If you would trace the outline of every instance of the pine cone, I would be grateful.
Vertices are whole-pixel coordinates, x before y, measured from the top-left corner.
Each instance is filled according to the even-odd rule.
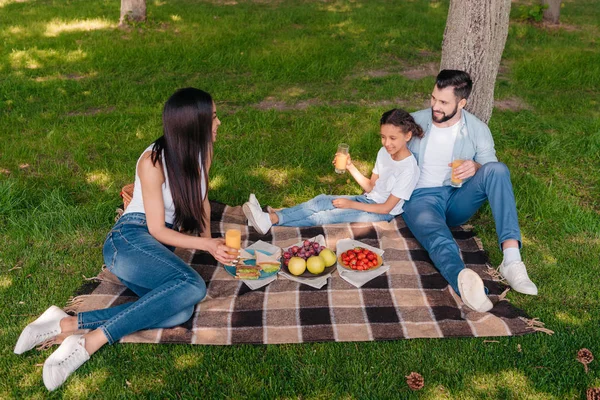
[[[586,348],[583,348],[578,351],[577,358],[577,360],[584,365],[585,371],[587,374],[588,370],[588,364],[592,362],[594,359],[594,357],[591,351]]]
[[[410,389],[414,390],[414,391],[422,389],[424,386],[424,379],[420,374],[415,372],[411,372],[410,375],[406,376],[407,382],[408,385]]]
[[[600,400],[600,387],[595,387],[597,388],[591,388],[587,389],[586,395],[586,399],[589,400]]]

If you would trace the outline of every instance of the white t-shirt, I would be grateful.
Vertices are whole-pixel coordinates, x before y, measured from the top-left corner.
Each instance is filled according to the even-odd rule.
[[[460,121],[450,127],[440,128],[432,124],[429,132],[429,136],[423,159],[423,165],[421,165],[421,174],[416,189],[443,186],[443,182],[450,176],[451,168],[447,165],[452,162],[452,157],[454,144],[460,128]]]
[[[402,160],[398,161],[393,160],[390,154],[383,147],[379,150],[373,170],[373,174],[379,175],[374,187],[367,195],[367,197],[379,204],[385,203],[391,194],[400,199],[396,206],[390,212],[391,215],[397,215],[403,213],[403,205],[405,200],[409,200],[417,182],[420,174],[416,159],[412,154],[408,157]]]

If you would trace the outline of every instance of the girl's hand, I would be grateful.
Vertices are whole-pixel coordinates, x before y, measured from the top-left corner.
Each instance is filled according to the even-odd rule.
[[[345,209],[346,208],[352,208],[352,205],[353,201],[345,198],[337,198],[332,201],[334,207],[339,208]]]
[[[233,265],[238,257],[239,250],[226,246],[224,239],[208,239],[207,251],[213,256],[216,260],[224,265]]]
[[[351,157],[349,153],[347,155],[346,169],[352,165]],[[336,164],[336,160],[338,155],[336,152],[336,155],[333,160],[332,163],[334,165]]]

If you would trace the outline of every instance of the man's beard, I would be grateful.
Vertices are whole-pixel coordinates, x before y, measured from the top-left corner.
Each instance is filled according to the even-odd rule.
[[[434,112],[433,108],[432,110],[432,118],[434,122],[439,123],[443,123],[451,119],[455,116],[458,111],[458,103],[455,108],[451,114],[449,115],[445,115],[444,113],[444,116],[438,119],[435,115]]]

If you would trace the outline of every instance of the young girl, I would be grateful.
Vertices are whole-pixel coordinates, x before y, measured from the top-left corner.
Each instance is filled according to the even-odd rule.
[[[250,200],[243,205],[243,211],[249,222],[260,234],[266,234],[273,225],[286,226],[310,226],[349,222],[366,222],[389,221],[402,212],[404,201],[409,200],[419,177],[419,171],[416,160],[406,145],[412,136],[423,137],[423,130],[405,110],[395,109],[383,113],[380,122],[381,141],[383,147],[379,150],[373,171],[370,179],[361,174],[348,156],[346,168],[362,188],[366,194],[354,196],[342,196],[320,195],[300,205],[274,212],[264,213],[254,194],[250,194]]]
[[[113,344],[126,335],[144,329],[173,327],[186,321],[192,316],[195,304],[204,298],[207,288],[199,274],[173,253],[175,246],[206,251],[222,264],[231,264],[236,257],[228,253],[236,251],[224,245],[224,239],[210,239],[210,212],[208,208],[208,176],[217,130],[220,124],[212,98],[208,93],[194,88],[179,89],[166,102],[163,112],[163,135],[144,151],[137,163],[133,197],[125,212],[107,236],[103,249],[104,260],[107,268],[140,297],[137,301],[105,309],[79,313],[75,316],[69,316],[58,307],[52,306],[23,330],[13,351],[20,354],[61,333],[69,333],[81,329],[89,329],[88,334],[71,334],[46,361],[43,368],[44,385],[51,391],[62,385],[68,377],[106,343]],[[183,234],[179,230],[200,232],[200,237]]]

